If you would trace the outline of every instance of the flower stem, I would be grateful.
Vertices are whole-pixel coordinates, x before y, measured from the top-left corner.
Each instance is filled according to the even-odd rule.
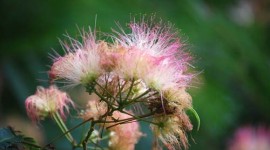
[[[114,108],[113,105],[115,104],[113,104],[108,100],[105,98],[99,93],[95,90],[94,89],[94,93],[100,98],[101,98],[101,100],[105,101],[108,105],[109,107]]]
[[[54,120],[60,128],[63,133],[66,133],[65,135],[69,142],[73,144],[72,145],[76,144],[76,143],[72,136],[69,132],[67,133],[65,132],[69,131],[68,130],[66,126],[58,112],[54,113],[53,112],[53,116],[52,114]]]
[[[149,117],[155,114],[156,113],[151,113],[141,116],[141,117],[133,115],[125,111],[121,111],[121,112],[126,114],[134,118],[135,121],[135,119],[139,121],[143,121],[151,124],[158,125],[157,123],[147,120],[146,120],[142,118]]]
[[[87,147],[88,141],[91,136],[92,132],[94,131],[94,127],[96,122],[94,121],[92,121],[90,128],[85,138],[85,140],[84,138],[82,145],[83,143],[83,149],[86,150],[87,150]]]
[[[146,95],[152,90],[149,89],[145,91],[145,92],[138,96],[134,98],[133,98],[129,101],[123,106],[121,107],[124,108],[125,108],[138,102],[140,101],[137,101],[141,98],[142,98]]]
[[[86,123],[92,120],[92,118],[91,118],[89,119],[88,119],[77,125],[71,128],[67,131],[60,135],[56,137],[43,147],[43,149],[47,146],[51,144],[59,139],[67,134],[81,126]],[[80,144],[76,145],[80,147],[82,145]]]
[[[129,96],[131,93],[135,80],[136,79],[132,78],[131,84],[129,88],[129,90],[125,99],[125,101],[127,101],[129,97]]]
[[[99,82],[94,81],[96,85],[97,85],[105,92],[112,98],[115,100],[117,100],[115,98],[108,90],[98,83]]]
[[[154,115],[155,113],[156,112],[153,112],[146,114],[136,117],[131,117],[129,118],[116,121],[105,121],[107,122],[101,121],[96,121],[99,123],[116,123],[106,128],[108,129],[118,125],[132,122],[137,120],[138,121],[142,121],[150,123],[156,125],[160,125],[158,124],[157,123],[146,120],[143,119],[149,117],[150,117]],[[126,113],[127,114],[126,112],[122,112],[122,113]],[[130,114],[128,113],[128,115],[132,115]]]

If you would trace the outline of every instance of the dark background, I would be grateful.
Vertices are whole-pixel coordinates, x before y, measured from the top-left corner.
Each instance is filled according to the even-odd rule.
[[[119,22],[124,26],[129,22],[131,17],[139,17],[145,14],[149,16],[154,14],[158,18],[173,23],[180,31],[180,35],[187,41],[189,50],[195,58],[193,64],[199,73],[198,81],[190,91],[193,97],[194,106],[201,118],[201,130],[189,133],[191,150],[201,149],[214,150],[226,149],[229,141],[237,128],[247,125],[257,126],[262,125],[268,127],[270,122],[270,45],[270,2],[266,0],[185,0],[81,0],[74,1],[69,0],[0,0],[0,7],[0,109],[0,125],[11,124],[18,129],[28,126],[29,120],[26,115],[24,104],[26,97],[34,93],[37,85],[48,86],[48,78],[46,72],[52,62],[48,57],[48,53],[53,53],[52,48],[62,53],[58,38],[63,39],[66,32],[73,37],[78,36],[78,29],[93,27],[97,15],[97,30],[111,33],[111,28],[116,28],[115,22]],[[59,133],[55,124],[49,121],[44,121],[39,129],[48,137],[43,139],[44,144]],[[151,142],[151,136],[149,132],[140,142],[136,149],[149,149]],[[59,150],[64,147],[65,140],[60,140],[58,146]],[[29,132],[38,132],[34,126]],[[191,116],[194,126],[196,127],[196,120]],[[71,119],[70,124],[76,124],[75,119]],[[148,130],[147,126],[142,130]]]

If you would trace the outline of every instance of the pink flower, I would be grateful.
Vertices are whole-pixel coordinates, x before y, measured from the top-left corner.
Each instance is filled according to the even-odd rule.
[[[133,150],[135,149],[135,145],[138,141],[142,134],[139,129],[139,123],[136,121],[133,122],[119,125],[110,128],[110,131],[113,133],[110,138],[109,143],[109,149],[112,150]],[[132,117],[128,115],[117,111],[115,111],[112,116],[114,119],[118,119],[120,120],[129,118]],[[108,124],[105,126],[109,126],[114,124]]]
[[[99,49],[98,47],[100,58],[100,65],[102,69],[106,72],[110,72],[114,70],[117,66],[119,62],[119,57],[121,57],[123,50],[123,49],[115,45],[108,46],[108,43],[101,41],[99,44]]]
[[[120,45],[126,49],[126,53],[120,62],[118,70],[126,77],[134,78],[140,78],[151,88],[155,89],[159,91],[163,91],[169,88],[187,87],[194,75],[186,73],[191,58],[188,53],[184,52],[183,48],[183,44],[177,36],[177,32],[173,31],[172,27],[171,25],[155,24],[157,25],[148,24],[143,21],[140,23],[130,23],[131,34],[126,33],[121,29],[122,33],[116,32],[119,37],[114,37],[115,41]]]
[[[150,72],[152,67],[155,64],[153,63],[154,59],[151,56],[142,52],[138,50],[134,50],[130,51],[126,50],[119,58],[119,62],[118,66],[115,70],[116,73],[121,77],[126,78],[124,79],[129,79],[133,78],[137,79],[141,78],[145,76]]]
[[[154,25],[150,21],[150,25],[143,21],[140,23],[136,23],[132,22],[130,25],[131,33],[127,33],[121,29],[122,32],[116,32],[119,37],[114,37],[116,43],[123,47],[125,49],[125,53],[120,58],[118,66],[116,69],[117,74],[118,74],[126,79],[134,78],[138,82],[142,82],[142,85],[146,85],[146,89],[150,89],[159,93],[160,94],[152,96],[147,99],[148,109],[156,111],[158,117],[154,117],[153,121],[162,123],[163,127],[153,125],[152,128],[154,134],[168,149],[173,150],[181,147],[188,148],[188,141],[186,136],[186,132],[192,130],[192,125],[188,117],[185,112],[185,110],[192,107],[192,98],[185,90],[190,86],[190,82],[194,75],[187,73],[187,71],[191,57],[183,49],[183,44],[177,36],[177,32],[173,32],[172,25],[164,26],[162,23]]]
[[[64,79],[69,83],[75,85],[81,84],[85,84],[89,82],[98,77],[98,76],[101,72],[100,60],[100,56],[98,50],[100,46],[98,42],[95,41],[95,35],[91,32],[88,34],[83,36],[83,43],[81,43],[71,38],[69,39],[72,41],[71,46],[66,45],[68,44],[62,44],[65,48],[66,52],[66,56],[59,56],[54,58],[54,62],[49,73],[51,80],[59,79]]]
[[[188,116],[184,113],[182,112],[177,115],[173,115],[169,116],[170,115],[164,116],[162,116],[154,118],[153,121],[157,122],[162,124],[162,126],[160,127],[156,125],[151,125],[151,127],[153,131],[155,137],[158,137],[161,142],[170,150],[182,149],[180,148],[183,147],[185,148],[183,149],[188,149],[188,140],[186,135],[186,131],[188,131],[192,130],[193,127],[190,121]],[[154,148],[155,147],[157,150],[159,147],[158,142],[155,142]]]
[[[193,127],[185,111],[186,110],[192,107],[192,99],[190,95],[186,92],[185,88],[181,88],[177,89],[169,89],[163,92],[162,97],[159,95],[155,95],[149,98],[148,99],[148,107],[151,111],[155,111],[156,115],[154,116],[152,121],[159,125],[154,124],[150,125],[156,140],[154,147],[159,150],[159,144],[158,139],[170,150],[174,150],[183,148],[186,149],[188,148],[188,139],[185,132],[191,131]]]
[[[270,148],[270,130],[269,128],[261,127],[255,128],[250,126],[246,126],[246,127],[239,128],[236,132],[234,136],[230,141],[229,145],[228,150],[269,150]]]
[[[33,122],[36,122],[43,119],[49,115],[56,112],[59,112],[62,117],[65,118],[65,111],[69,113],[69,104],[73,106],[74,104],[73,102],[66,93],[59,90],[58,90],[56,86],[51,86],[47,89],[46,89],[42,87],[37,87],[37,92],[33,95],[28,97],[25,102],[27,113]]]
[[[121,45],[129,50],[133,49],[140,50],[144,53],[148,54],[154,57],[156,57],[158,62],[167,63],[177,66],[180,70],[185,70],[188,62],[191,58],[188,54],[183,51],[184,44],[179,40],[178,34],[173,28],[170,24],[166,25],[161,23],[155,24],[152,22],[148,23],[143,20],[139,23],[131,22],[129,26],[131,30],[131,33],[125,33],[121,28],[122,33],[116,32],[119,38],[115,37],[115,40]]]
[[[107,112],[107,104],[103,101],[99,101],[95,99],[91,99],[93,100],[89,100],[87,106],[86,110],[81,113],[80,117],[84,119],[85,120],[92,118],[95,120],[97,120],[103,115]]]

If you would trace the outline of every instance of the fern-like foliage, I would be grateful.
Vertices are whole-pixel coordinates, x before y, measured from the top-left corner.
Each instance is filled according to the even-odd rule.
[[[16,131],[11,127],[6,127],[4,128],[0,128],[0,150],[41,150],[42,148],[38,145],[34,139],[23,135],[20,131]],[[45,149],[49,150],[48,148]]]

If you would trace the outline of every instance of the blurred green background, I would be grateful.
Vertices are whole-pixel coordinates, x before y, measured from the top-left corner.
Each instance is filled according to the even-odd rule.
[[[125,26],[130,20],[131,16],[139,17],[144,14],[153,15],[165,21],[170,21],[180,30],[180,34],[188,44],[188,48],[195,58],[193,64],[200,73],[195,88],[189,89],[193,97],[193,104],[201,118],[201,130],[189,133],[191,150],[219,150],[226,149],[228,141],[239,126],[248,125],[262,125],[269,126],[270,122],[270,16],[270,2],[266,0],[162,0],[81,0],[74,1],[70,0],[48,0],[44,1],[38,0],[1,0],[0,5],[0,39],[0,125],[4,125],[13,118],[27,119],[24,104],[26,97],[34,93],[37,85],[48,86],[48,78],[46,72],[52,62],[48,57],[48,53],[53,53],[52,48],[59,52],[63,52],[57,38],[63,39],[63,34],[67,33],[73,37],[79,36],[78,29],[95,25],[95,18],[97,14],[97,30],[111,33],[111,28],[116,28],[115,21]],[[55,124],[49,121],[44,121],[40,128],[47,138],[43,139],[44,143],[56,135],[59,131]],[[150,149],[151,143],[151,136],[149,131],[148,135],[141,140],[136,149],[145,150]],[[64,149],[66,140],[60,140],[57,146],[58,149]],[[23,126],[22,121],[18,121],[14,127],[19,129]],[[197,121],[192,118],[195,127]],[[143,130],[149,130],[145,125]],[[70,124],[75,124],[71,120]]]

